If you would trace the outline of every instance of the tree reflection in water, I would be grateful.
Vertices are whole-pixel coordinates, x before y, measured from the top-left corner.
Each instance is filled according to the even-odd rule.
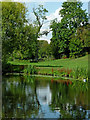
[[[58,80],[58,81],[43,80],[43,78],[39,78],[27,76],[5,76],[3,77],[2,92],[3,90],[2,98],[3,103],[2,108],[3,114],[3,118],[89,118],[89,108],[90,110],[88,103],[88,92],[87,83],[73,82],[73,83],[70,81]]]

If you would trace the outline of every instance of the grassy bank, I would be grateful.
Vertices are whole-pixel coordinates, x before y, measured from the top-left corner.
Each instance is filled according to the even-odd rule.
[[[36,66],[37,72],[37,74],[47,75],[51,75],[56,76],[56,75],[65,77],[69,77],[77,79],[88,79],[88,55],[86,55],[86,56],[74,59],[66,58],[68,59],[61,59],[48,61],[44,61],[36,63],[31,63],[28,61],[23,60],[21,61],[22,60],[18,61],[9,61],[10,64],[15,65],[27,65]],[[30,73],[30,72],[28,68],[28,73]]]
[[[61,59],[46,61],[44,61],[36,63],[30,63],[30,62],[26,60],[22,60],[8,61],[8,63],[15,65],[34,65],[38,67],[60,67],[71,68],[82,67],[80,68],[84,67],[82,68],[88,67],[88,55],[86,55],[86,56],[74,59],[69,58],[65,59]]]

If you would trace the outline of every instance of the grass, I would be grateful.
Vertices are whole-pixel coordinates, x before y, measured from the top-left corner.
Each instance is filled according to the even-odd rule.
[[[88,69],[88,55],[86,55],[86,56],[74,59],[66,58],[68,59],[60,59],[48,61],[44,61],[36,63],[30,63],[29,61],[25,61],[24,59],[24,61],[20,60],[14,61],[9,61],[7,62],[13,65],[35,65],[37,67],[43,67],[41,68],[45,67],[49,68],[50,67],[57,67],[72,68],[77,68],[75,67],[86,68],[87,67]]]
[[[79,58],[73,59],[68,58],[66,59],[61,59],[46,61],[44,61],[36,63],[31,63],[28,61],[23,60],[13,61],[9,61],[10,64],[15,65],[27,65],[36,66],[37,70],[38,70],[38,74],[47,75],[51,75],[55,76],[56,75],[69,77],[76,78],[83,79],[88,77],[87,73],[88,69],[88,56],[90,55],[87,55]],[[71,72],[72,71],[74,72]]]

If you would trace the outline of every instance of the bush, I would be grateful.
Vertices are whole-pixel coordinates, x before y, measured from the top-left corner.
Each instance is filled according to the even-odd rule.
[[[73,78],[78,79],[88,79],[88,72],[87,68],[81,68],[77,67],[76,69],[74,68],[71,74]]]
[[[25,67],[23,71],[25,74],[37,74],[38,72],[38,71],[35,66],[29,65]]]

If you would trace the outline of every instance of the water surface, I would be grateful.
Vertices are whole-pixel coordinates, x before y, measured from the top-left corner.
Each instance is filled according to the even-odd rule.
[[[88,94],[88,85],[87,83],[79,82],[74,82],[63,80],[58,79],[60,80],[55,81],[51,78],[50,77],[48,81],[48,78],[39,77],[21,76],[3,76],[2,85],[2,92],[3,90],[2,98],[3,106],[2,104],[2,109],[3,115],[2,113],[3,118],[90,118],[90,106],[88,102],[89,97]]]

